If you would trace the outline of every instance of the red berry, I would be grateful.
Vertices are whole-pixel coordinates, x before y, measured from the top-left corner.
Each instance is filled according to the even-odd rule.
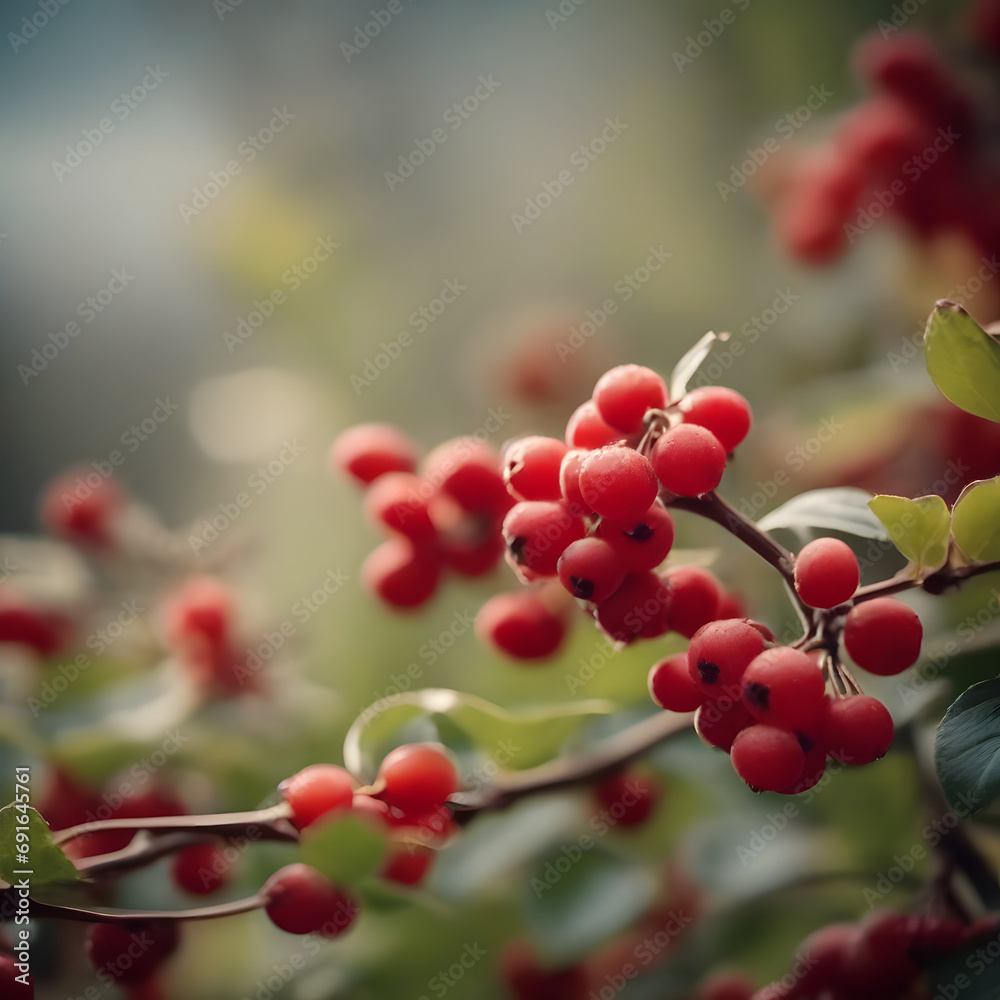
[[[656,441],[651,454],[651,460],[656,476],[665,488],[681,496],[697,497],[715,489],[721,480],[726,464],[726,452],[715,436],[709,431],[695,424],[681,424],[668,430]]]
[[[526,568],[539,576],[556,576],[558,559],[570,543],[583,537],[585,532],[582,520],[572,514],[564,503],[547,501],[525,501],[515,505],[504,518],[502,531],[508,550],[516,564]]]
[[[599,379],[593,392],[593,400],[604,421],[613,428],[626,434],[631,434],[641,429],[646,412],[650,409],[663,409],[668,402],[667,387],[663,379],[655,372],[648,368],[633,364],[626,364],[611,369]]]
[[[213,577],[198,576],[190,578],[163,600],[162,614],[167,642],[173,647],[184,647],[194,643],[206,642],[215,647],[225,646],[231,641],[234,630],[234,603],[231,589]]]
[[[741,696],[741,678],[748,664],[765,649],[765,634],[747,619],[729,619],[706,624],[692,636],[687,655],[690,675],[695,684],[710,698],[718,698],[721,694],[738,701]]]
[[[507,445],[503,455],[503,477],[509,492],[518,500],[562,500],[562,492],[560,488],[560,467],[563,459],[569,449],[564,442],[554,438],[538,436],[532,436],[519,439]]]
[[[615,642],[627,643],[639,637],[654,638],[669,630],[669,590],[655,573],[648,572],[628,574],[619,589],[597,607],[597,619],[600,626]]]
[[[333,938],[348,930],[360,912],[359,904],[347,891],[337,886],[316,869],[302,863],[293,863],[278,870],[264,884],[260,892],[266,901],[265,909],[272,922],[281,929],[289,933],[300,934],[317,933],[324,937]]]
[[[889,910],[870,914],[859,927],[857,936],[840,969],[841,991],[860,1000],[882,1000],[886,997],[899,997],[917,977],[919,969],[908,953],[917,927],[915,919]]]
[[[805,749],[805,758],[802,772],[800,776],[788,786],[778,790],[782,794],[791,795],[800,794],[814,787],[825,774],[827,758],[827,753],[823,745],[817,744]],[[808,747],[808,738],[798,734],[800,743],[804,748]]]
[[[736,736],[752,722],[752,718],[741,701],[722,700],[718,701],[706,701],[697,711],[695,718],[695,729],[701,739],[708,744],[729,752]]]
[[[752,980],[744,974],[732,972],[721,972],[712,975],[701,983],[695,996],[695,1000],[752,1000],[755,990]]]
[[[610,445],[591,452],[582,463],[579,484],[585,503],[598,514],[618,520],[631,520],[641,518],[656,499],[658,487],[656,476],[648,459],[630,447],[619,445]]]
[[[429,743],[403,745],[393,750],[383,760],[378,775],[385,784],[380,796],[391,806],[395,806],[407,814],[429,809],[443,804],[458,786],[458,774],[451,756],[443,745]]]
[[[368,590],[386,603],[398,608],[413,608],[425,603],[433,596],[440,578],[442,566],[442,557],[436,549],[422,546],[416,547],[405,537],[394,537],[383,543],[371,552],[362,565],[361,579]]]
[[[796,985],[805,994],[820,993],[825,989],[837,989],[840,985],[845,961],[857,942],[858,930],[853,924],[834,924],[819,929],[804,940],[797,950],[799,965],[803,970]]]
[[[860,578],[860,570],[858,560],[851,548],[844,542],[834,538],[824,537],[808,543],[802,548],[795,560],[794,579],[796,592],[808,606],[818,608],[832,608],[849,600],[856,592]]]
[[[391,826],[395,818],[389,805],[371,794],[356,792],[353,797],[351,808],[352,812],[372,820],[376,824],[383,823]]]
[[[691,638],[702,626],[717,619],[721,597],[721,587],[712,573],[699,566],[679,566],[667,570],[660,575],[669,588],[671,613],[671,628],[687,638]]]
[[[381,877],[404,885],[415,885],[423,879],[431,867],[436,856],[435,851],[419,846],[397,845],[391,849],[380,873]]]
[[[688,669],[687,654],[683,652],[671,655],[653,664],[648,675],[648,686],[652,700],[665,709],[677,712],[686,712],[693,711],[700,707],[705,700],[705,695],[693,682]]]
[[[90,929],[86,946],[89,958],[102,980],[109,979],[119,983],[135,983],[150,977],[176,949],[179,941],[179,929],[176,921],[151,921],[127,924],[96,923]]]
[[[505,543],[498,526],[490,530],[474,530],[468,535],[440,536],[439,547],[444,564],[462,576],[471,577],[483,576],[493,570],[502,558],[506,548]]]
[[[828,702],[820,733],[821,741],[830,756],[845,764],[860,765],[869,763],[883,756],[891,745],[895,733],[891,716],[885,706],[876,698],[863,695],[856,695]]]
[[[590,452],[581,448],[573,448],[568,450],[561,463],[559,477],[561,495],[571,513],[575,516],[585,516],[591,514],[592,510],[584,500],[580,487],[579,480],[583,462]]]
[[[437,535],[437,529],[430,516],[429,502],[432,491],[416,474],[400,472],[390,472],[380,477],[370,485],[365,497],[365,509],[370,522],[377,527],[384,526],[407,537],[417,544],[433,542]]]
[[[613,594],[625,579],[626,569],[619,554],[607,541],[592,535],[572,542],[560,556],[557,566],[560,581],[569,593],[579,599],[600,603]]]
[[[0,584],[0,643],[15,643],[29,648],[41,657],[49,656],[67,645],[72,638],[73,630],[71,621],[59,613],[30,605],[11,587]]]
[[[596,533],[618,551],[628,570],[634,572],[656,569],[669,553],[673,544],[675,531],[673,519],[658,498],[640,518],[629,520],[602,519]]]
[[[679,406],[686,423],[703,427],[712,433],[726,452],[730,453],[744,440],[751,426],[752,416],[748,401],[739,393],[727,388],[718,386],[707,386],[695,389],[681,399]]]
[[[333,809],[351,809],[354,783],[349,772],[342,767],[328,763],[317,763],[307,767],[280,783],[279,790],[291,809],[291,819],[296,828],[302,830]]]
[[[795,734],[788,730],[758,723],[749,726],[738,733],[733,742],[730,753],[734,768],[743,780],[753,789],[763,791],[779,791],[791,785],[801,776],[805,762],[805,754]]]
[[[565,638],[566,626],[562,616],[554,611],[535,592],[500,593],[484,603],[475,617],[475,633],[481,642],[490,644],[502,652],[519,660],[533,660],[546,659],[556,652]]]
[[[396,427],[386,424],[371,423],[354,426],[342,432],[334,442],[331,451],[331,462],[337,469],[350,475],[361,483],[366,484],[389,472],[413,472],[416,467],[416,449],[409,437]]]
[[[758,721],[789,729],[811,731],[815,729],[825,708],[825,682],[821,668],[808,655],[794,648],[779,646],[764,651],[756,656],[747,667],[742,677],[743,701],[750,712]]]
[[[68,542],[105,550],[113,545],[118,522],[128,503],[128,497],[117,478],[103,477],[92,468],[73,469],[56,479],[47,486],[41,500],[41,520],[46,529],[55,536]]]
[[[17,968],[14,956],[0,954],[0,995],[9,1000],[34,1000],[35,992],[32,978],[30,973],[25,974],[21,969]]]
[[[854,662],[869,672],[881,676],[895,675],[913,665],[919,657],[923,632],[921,622],[915,611],[903,602],[889,597],[871,599],[855,605],[846,616],[843,635],[845,647]]]
[[[614,774],[597,782],[594,788],[595,797],[612,824],[626,828],[642,824],[650,815],[659,797],[657,787],[649,778],[623,774]]]
[[[425,459],[423,465],[423,479],[435,489],[441,489],[455,499],[464,510],[471,512],[488,512],[501,517],[511,506],[513,501],[505,486],[502,474],[500,457],[493,448],[473,437],[466,437],[447,441],[435,448]]]
[[[589,981],[585,971],[580,965],[559,969],[544,969],[527,943],[520,940],[510,941],[503,951],[498,962],[500,975],[516,1000],[580,1000]]]
[[[173,880],[182,890],[195,895],[208,895],[218,890],[228,881],[227,874],[230,864],[224,851],[214,843],[201,843],[184,848],[175,855],[171,870]]]
[[[566,426],[565,441],[569,447],[592,450],[618,441],[624,436],[605,422],[593,401],[588,400],[577,408],[571,416]]]

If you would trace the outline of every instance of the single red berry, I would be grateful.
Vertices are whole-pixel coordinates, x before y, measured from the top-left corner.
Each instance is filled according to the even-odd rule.
[[[781,794],[792,795],[800,794],[814,787],[823,777],[826,771],[827,753],[824,747],[820,744],[809,746],[809,738],[796,733],[805,752],[805,758],[802,772],[800,776],[788,786],[778,790]]]
[[[663,409],[668,401],[667,387],[663,379],[653,370],[634,364],[626,364],[611,369],[598,380],[592,397],[603,420],[612,427],[626,434],[634,433],[642,428],[644,416],[649,409]]]
[[[605,422],[593,401],[589,400],[579,406],[571,416],[566,426],[565,441],[570,448],[579,448],[589,450],[597,448],[619,441],[623,435]]]
[[[585,531],[582,519],[572,514],[564,503],[547,501],[526,501],[514,505],[504,519],[502,531],[509,553],[516,564],[539,576],[556,576],[558,559],[571,542],[584,537]]]
[[[421,845],[436,849],[443,847],[460,829],[451,810],[446,805],[438,804],[424,809],[404,811],[394,806],[388,811],[388,825],[399,830],[408,842],[412,843],[418,841]]]
[[[891,745],[894,734],[894,727],[890,713],[878,699],[862,694],[829,701],[822,723],[820,737],[830,756],[844,764],[861,765],[869,763],[883,756]]]
[[[266,901],[265,909],[272,922],[287,933],[301,934],[316,933],[329,938],[336,937],[350,928],[360,912],[359,903],[344,889],[337,886],[315,868],[302,863],[293,863],[278,870],[263,885],[260,894]]]
[[[216,648],[228,645],[233,638],[235,618],[234,601],[231,589],[216,578],[202,575],[190,578],[164,599],[162,610],[165,636],[169,645],[175,648],[182,648],[191,644],[206,642]]]
[[[796,556],[794,572],[795,589],[801,599],[810,607],[821,608],[832,608],[849,600],[857,589],[860,578],[860,569],[858,560],[850,546],[838,539],[826,537],[807,543]]]
[[[41,657],[47,657],[69,644],[73,635],[73,627],[70,620],[58,612],[32,606],[10,586],[0,584],[0,643],[14,643],[28,648]]]
[[[761,791],[779,791],[791,785],[801,776],[805,762],[805,754],[795,734],[788,730],[758,723],[747,727],[735,736],[730,752],[734,769],[751,788]]]
[[[445,566],[462,576],[471,577],[483,576],[495,569],[505,553],[506,546],[498,525],[492,527],[486,526],[475,528],[467,534],[442,535],[439,539],[439,549]]]
[[[451,755],[443,745],[430,743],[407,744],[392,750],[383,760],[378,775],[384,784],[381,796],[389,805],[397,807],[405,813],[419,812],[443,804],[458,786],[458,774]]]
[[[597,606],[597,621],[606,634],[615,642],[628,643],[637,638],[654,638],[670,630],[669,590],[657,575],[649,571],[628,574],[616,592]]]
[[[753,722],[752,718],[741,701],[725,699],[718,701],[705,701],[698,709],[695,718],[695,728],[698,735],[705,743],[729,752],[736,736]]]
[[[569,449],[564,442],[554,438],[539,436],[531,436],[514,440],[505,447],[503,455],[503,477],[509,492],[518,500],[562,500],[560,484],[560,467],[563,459]]]
[[[502,950],[498,965],[500,976],[516,1000],[580,1000],[587,986],[588,978],[584,968],[578,965],[553,969],[544,968],[528,944],[520,940],[513,940]]]
[[[566,624],[562,616],[555,611],[535,592],[520,591],[498,594],[483,604],[476,615],[474,629],[481,642],[492,645],[500,651],[519,660],[540,660],[549,658],[559,649],[566,635]]]
[[[200,843],[184,848],[175,855],[171,869],[172,878],[177,886],[188,893],[196,895],[208,895],[223,887],[228,880],[228,871],[231,865],[223,849],[212,843]]]
[[[361,578],[364,585],[372,594],[388,604],[401,609],[417,607],[430,599],[434,594],[441,576],[442,560],[440,552],[435,548],[414,545],[405,537],[394,537],[383,543],[371,552],[362,565]]]
[[[435,448],[423,461],[423,478],[432,488],[442,490],[452,497],[468,512],[488,512],[501,517],[514,502],[507,490],[502,476],[500,455],[490,446],[472,436],[447,441]]]
[[[567,452],[561,462],[559,475],[560,493],[572,515],[581,517],[593,514],[592,510],[583,498],[579,480],[583,462],[589,454],[588,450],[580,448],[571,448]]]
[[[806,938],[797,949],[802,971],[798,979],[797,986],[804,994],[821,993],[824,989],[835,990],[839,988],[846,959],[858,940],[858,929],[854,924],[841,923],[821,928]]]
[[[152,975],[176,949],[179,942],[178,922],[165,920],[122,924],[98,923],[91,926],[86,946],[89,958],[101,978],[124,984],[140,982]]]
[[[623,445],[609,445],[591,452],[582,463],[579,481],[580,489],[586,504],[600,515],[618,520],[631,520],[641,518],[656,499],[658,487],[656,476],[648,458],[631,448]]]
[[[407,537],[417,544],[433,543],[437,536],[437,529],[430,515],[429,504],[433,491],[424,481],[412,473],[390,472],[380,477],[369,486],[365,498],[365,511],[370,522],[377,527],[384,527]]]
[[[646,821],[653,810],[659,798],[659,789],[648,777],[624,774],[612,775],[597,782],[594,787],[594,793],[597,800],[611,824],[624,828],[640,825]]]
[[[618,551],[629,572],[640,572],[657,568],[668,555],[673,544],[675,532],[673,519],[658,498],[640,518],[630,520],[602,519],[597,529],[596,535],[605,540]]]
[[[855,605],[846,616],[843,635],[845,647],[854,662],[869,672],[881,676],[895,675],[913,665],[919,657],[923,632],[921,622],[915,611],[906,604],[893,598],[886,597],[869,600]]]
[[[657,478],[666,489],[680,496],[698,497],[715,489],[721,480],[726,464],[726,451],[711,432],[695,424],[684,423],[674,427],[663,433],[656,442],[651,453],[651,462]]]
[[[343,431],[334,442],[331,451],[331,461],[334,467],[366,485],[389,472],[413,472],[416,467],[416,448],[408,436],[393,425],[372,423],[353,426]]]
[[[653,664],[648,675],[648,687],[652,700],[662,708],[676,712],[693,712],[705,702],[705,695],[693,682],[688,669],[687,654],[682,652],[673,654]]]
[[[619,588],[627,572],[619,554],[607,541],[595,536],[575,540],[569,545],[560,556],[557,566],[560,581],[567,591],[578,599],[600,603],[612,595]]]
[[[381,877],[404,885],[414,885],[421,882],[433,864],[437,852],[425,847],[400,844],[391,848],[380,872]]]
[[[354,782],[349,772],[342,767],[328,763],[319,763],[308,766],[280,783],[278,788],[291,810],[291,819],[296,828],[301,830],[313,823],[322,816],[336,809],[350,809],[352,805]]]
[[[920,970],[909,954],[917,926],[915,919],[902,914],[886,911],[877,911],[866,918],[858,928],[858,934],[840,969],[841,992],[861,1000],[881,1000],[885,997],[898,997],[914,982]]]
[[[701,982],[695,995],[695,1000],[753,1000],[755,989],[752,979],[744,974],[736,972],[720,972],[712,975]]]
[[[756,720],[786,729],[810,731],[815,729],[825,708],[825,682],[821,668],[807,654],[791,647],[779,646],[762,651],[750,662],[742,676],[743,702]]]
[[[116,478],[103,476],[93,468],[81,467],[69,471],[51,482],[42,495],[40,515],[43,525],[54,536],[71,543],[97,549],[108,549],[114,544],[117,524],[129,501],[125,490]]]
[[[750,662],[765,649],[766,634],[747,619],[729,619],[709,623],[701,627],[691,639],[687,655],[690,676],[694,682],[708,697],[717,699],[722,693],[734,700],[740,700],[742,675]]]
[[[371,794],[356,792],[353,797],[351,808],[353,813],[371,819],[375,825],[381,824],[392,825],[395,819],[390,806],[385,802]]]
[[[746,437],[751,427],[752,415],[749,403],[741,394],[725,387],[707,386],[693,390],[682,398],[679,407],[686,423],[703,427],[713,434],[727,453],[731,453]]]
[[[35,992],[32,978],[29,972],[17,967],[15,956],[0,954],[0,995],[9,1000],[34,1000]]]
[[[667,570],[660,575],[669,589],[671,612],[671,628],[687,638],[691,638],[703,626],[717,619],[722,594],[719,582],[711,572],[699,566],[678,566]]]

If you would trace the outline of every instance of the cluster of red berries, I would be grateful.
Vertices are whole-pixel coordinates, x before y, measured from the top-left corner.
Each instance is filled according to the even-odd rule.
[[[503,553],[498,526],[512,502],[503,484],[499,456],[492,447],[474,437],[459,438],[440,445],[424,458],[418,475],[416,446],[401,430],[386,424],[363,424],[348,429],[335,440],[331,454],[333,465],[366,487],[365,509],[371,522],[391,536],[371,553],[361,569],[364,583],[379,598],[396,608],[413,608],[432,598],[446,568],[468,578],[483,575],[495,567]]]
[[[923,969],[935,961],[996,931],[996,921],[989,918],[966,925],[957,919],[927,915],[908,915],[890,911],[876,911],[857,924],[835,924],[820,929],[800,943],[790,972],[781,979],[755,991],[747,977],[732,973],[719,974],[704,982],[694,1000],[904,1000],[918,986]]]
[[[974,94],[983,81],[965,81],[949,66],[931,38],[914,31],[871,36],[861,41],[855,54],[855,71],[876,93],[843,115],[833,135],[823,144],[795,157],[780,187],[775,208],[775,224],[782,243],[799,258],[809,263],[824,263],[837,257],[876,219],[888,214],[903,221],[918,239],[927,240],[945,233],[963,233],[977,253],[993,254],[1000,245],[1000,204],[994,196],[1000,179],[991,135],[974,103]],[[973,58],[1000,57],[1000,5],[994,0],[979,3],[974,23],[979,50]]]
[[[809,651],[777,644],[767,627],[748,619],[730,618],[707,623],[693,636],[687,652],[669,656],[652,665],[648,680],[651,698],[662,707],[677,712],[696,711],[695,726],[703,740],[728,752],[737,773],[754,789],[793,794],[812,788],[824,774],[828,756],[843,764],[865,765],[885,755],[893,740],[894,728],[890,713],[878,699],[860,693],[842,697],[836,688],[827,693],[827,679],[819,658],[825,649]],[[919,618],[909,606],[892,598],[876,598],[844,608],[843,643],[854,662],[870,673],[886,676],[896,674],[917,662],[923,632]],[[846,605],[857,591],[859,576],[858,560],[847,545],[833,538],[821,538],[806,544],[796,558],[794,577],[797,595],[812,608],[833,609]]]

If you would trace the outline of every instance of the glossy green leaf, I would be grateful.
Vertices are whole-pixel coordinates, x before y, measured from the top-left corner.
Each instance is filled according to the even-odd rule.
[[[567,739],[592,717],[613,712],[616,707],[613,702],[594,699],[511,712],[476,696],[448,689],[433,688],[399,695],[370,707],[351,726],[344,743],[344,765],[355,775],[370,780],[374,778],[379,760],[387,748],[397,744],[393,737],[405,726],[413,726],[422,718],[432,722],[437,716],[444,716],[490,758],[502,755],[504,768],[519,770],[535,766],[553,757]]]
[[[581,836],[542,858],[529,878],[524,907],[525,920],[531,940],[546,955],[554,959],[570,961],[582,955],[630,925],[649,905],[657,895],[658,881],[645,867],[611,854],[593,845],[593,838]]]
[[[951,520],[948,508],[942,497],[934,495],[911,499],[895,496],[881,495],[872,498],[869,504],[872,511],[886,527],[894,544],[920,571],[932,571],[941,567],[947,559]]]
[[[959,816],[964,816],[983,808],[1000,796],[1000,678],[994,678],[974,685],[959,696],[948,709],[938,729],[934,754],[937,772],[949,802]]]
[[[0,877],[13,885],[26,878],[32,887],[55,882],[80,880],[80,873],[61,848],[54,843],[50,829],[38,811],[32,807],[12,803],[0,809]],[[29,875],[22,874],[26,870],[30,871]]]
[[[300,839],[300,857],[303,862],[316,868],[337,884],[352,884],[377,873],[381,867],[389,846],[388,838],[372,823],[357,815],[348,814],[313,823],[304,830]]]
[[[983,330],[961,306],[943,299],[936,306],[929,318],[924,337],[926,367],[934,383],[947,399],[966,411],[1000,423],[1000,344]]]
[[[868,504],[873,495],[864,490],[851,487],[837,487],[813,490],[799,494],[761,518],[757,526],[766,532],[781,528],[795,531],[800,534],[814,528],[844,532],[866,538],[887,539],[888,535],[884,526],[874,515]]]
[[[991,479],[978,481],[968,485],[962,492],[955,504],[952,514],[952,530],[955,540],[963,552],[970,560],[986,562],[1000,560],[1000,476]]]

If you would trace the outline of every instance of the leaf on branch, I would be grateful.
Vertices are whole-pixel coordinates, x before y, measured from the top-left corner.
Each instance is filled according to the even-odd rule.
[[[966,411],[987,419],[1000,422],[1000,343],[982,329],[963,307],[948,300],[940,300],[930,315],[925,332],[925,363],[931,379],[946,398]]]
[[[688,382],[709,354],[715,341],[726,341],[730,335],[724,333],[720,335],[710,331],[700,338],[696,344],[684,354],[674,367],[669,380],[668,396],[671,403],[675,403],[686,394]]]
[[[869,504],[873,512],[886,527],[892,540],[901,553],[915,565],[917,575],[939,569],[947,560],[951,523],[951,517],[946,502],[939,496],[931,495],[914,499],[887,495],[873,497]]]
[[[300,857],[303,862],[316,868],[336,884],[353,884],[378,872],[388,851],[388,837],[363,817],[349,813],[313,823],[304,829],[300,838]]]
[[[27,878],[32,888],[55,882],[79,881],[80,873],[61,848],[54,844],[50,828],[36,808],[11,803],[0,809],[0,878],[15,885],[23,878]],[[28,840],[16,838],[18,831],[26,831]],[[31,874],[27,876],[15,873],[29,869]]]
[[[445,716],[471,743],[491,757],[503,757],[503,766],[515,770],[527,769],[550,759],[583,723],[595,715],[609,714],[617,708],[613,702],[594,699],[511,712],[476,696],[449,689],[433,688],[388,697],[367,708],[352,725],[345,739],[343,755],[346,768],[358,777],[374,778],[382,753],[398,744],[400,730],[421,720],[440,736],[440,727],[434,723],[437,716]]]
[[[977,481],[966,486],[956,502],[952,514],[952,531],[956,542],[966,557],[973,561],[988,562],[1000,560],[1000,476],[991,479]]]
[[[1000,795],[1000,678],[994,678],[974,685],[961,694],[948,709],[940,724],[936,738],[934,754],[936,768],[949,803],[961,817],[988,806]]]
[[[888,540],[888,532],[868,506],[872,495],[866,491],[851,487],[838,487],[808,491],[798,495],[761,518],[757,525],[763,531],[785,528],[794,531],[802,537],[805,531],[815,528],[839,531],[866,538]]]

